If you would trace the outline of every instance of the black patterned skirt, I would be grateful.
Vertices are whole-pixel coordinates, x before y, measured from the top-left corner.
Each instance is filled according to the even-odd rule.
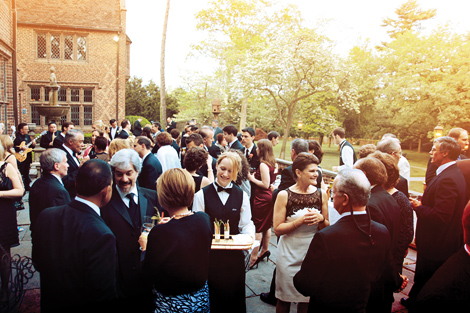
[[[209,294],[209,290],[207,282],[200,290],[191,293],[180,295],[171,296],[164,295],[155,290],[156,298],[156,307],[155,312],[157,313],[166,312],[171,313],[175,312],[176,313],[180,312],[189,313],[206,313],[210,312]]]

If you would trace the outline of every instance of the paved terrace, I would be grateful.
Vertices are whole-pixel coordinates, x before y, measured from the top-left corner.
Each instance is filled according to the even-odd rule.
[[[261,262],[258,268],[249,271],[246,275],[246,294],[247,312],[251,313],[260,312],[275,312],[275,307],[262,302],[259,297],[260,293],[269,291],[272,274],[276,264],[277,244],[277,239],[273,232],[270,247],[271,255],[269,260]],[[29,228],[29,212],[28,193],[24,198],[26,209],[18,212],[18,225],[25,229],[20,234],[20,246],[11,249],[12,255],[16,254],[31,257],[31,238]],[[25,287],[26,291],[24,299],[20,308],[19,312],[30,313],[40,313],[40,294],[39,273],[35,272],[33,279]],[[416,257],[416,252],[410,248],[404,263],[403,270],[403,274],[408,276],[409,281],[408,285],[403,292],[395,294],[395,301],[392,312],[406,312],[408,311],[399,304],[399,299],[408,294],[413,282]],[[291,308],[291,312],[296,312],[296,306],[293,304]]]

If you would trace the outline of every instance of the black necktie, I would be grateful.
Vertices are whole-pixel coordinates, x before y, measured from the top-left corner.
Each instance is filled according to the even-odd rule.
[[[139,209],[138,206],[134,200],[134,194],[132,193],[130,193],[125,196],[130,199],[128,211],[135,228],[139,228],[141,223],[139,221],[140,217],[138,213],[139,213]]]
[[[232,188],[225,188],[219,185],[217,185],[217,192],[225,191],[226,192],[230,194],[232,190]]]
[[[246,147],[246,154],[245,152],[246,155],[247,160],[249,157],[249,151]]]

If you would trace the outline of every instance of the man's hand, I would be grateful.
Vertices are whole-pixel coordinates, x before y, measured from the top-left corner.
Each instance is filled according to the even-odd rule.
[[[332,169],[332,171],[337,172],[338,170],[338,166],[333,166]]]

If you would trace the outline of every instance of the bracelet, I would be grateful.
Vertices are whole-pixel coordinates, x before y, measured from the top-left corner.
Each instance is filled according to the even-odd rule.
[[[210,172],[213,172],[213,169],[209,169],[206,171]]]

